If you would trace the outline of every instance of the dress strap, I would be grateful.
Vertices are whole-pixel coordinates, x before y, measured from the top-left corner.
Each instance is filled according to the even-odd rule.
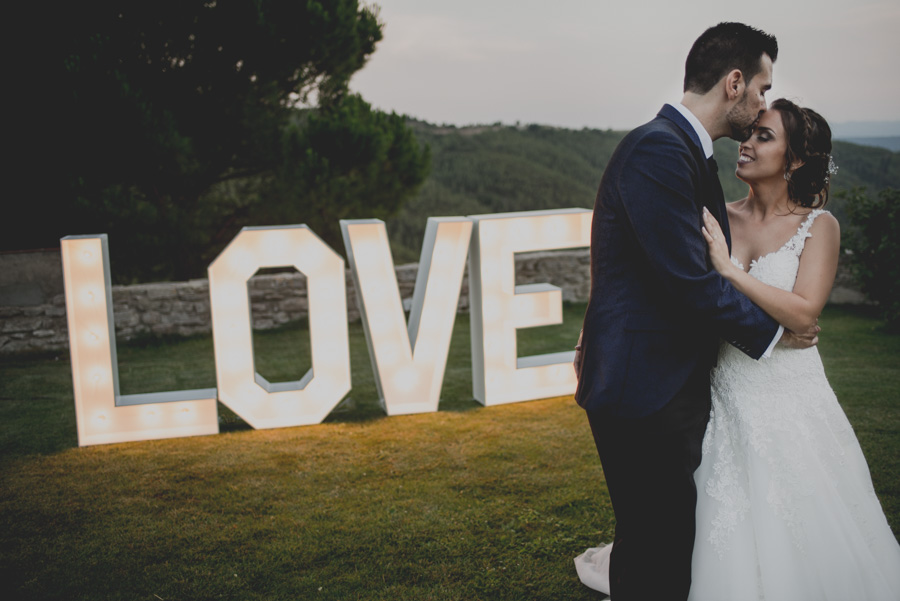
[[[797,233],[786,243],[785,247],[792,252],[795,256],[799,256],[802,252],[807,238],[813,236],[809,231],[813,223],[818,216],[824,213],[831,213],[822,209],[817,209],[810,212],[798,229]]]

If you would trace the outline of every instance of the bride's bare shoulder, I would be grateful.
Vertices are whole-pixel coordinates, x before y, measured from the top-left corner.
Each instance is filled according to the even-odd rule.
[[[819,227],[822,229],[839,229],[840,225],[838,221],[830,211],[822,211],[816,218],[812,226],[813,228],[818,224],[823,224]]]
[[[831,213],[826,211],[817,216],[810,228],[810,233],[814,236],[824,237],[830,241],[839,244],[840,238],[840,225],[837,219]]]

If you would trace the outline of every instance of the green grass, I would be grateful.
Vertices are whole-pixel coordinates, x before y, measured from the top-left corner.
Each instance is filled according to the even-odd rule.
[[[471,400],[468,318],[462,314],[457,321],[439,412],[386,418],[380,409],[360,325],[351,325],[353,384],[349,399],[320,426],[255,431],[220,405],[224,421],[220,435],[77,448],[68,356],[49,355],[0,359],[0,582],[6,598],[158,600],[215,599],[554,600],[601,599],[578,582],[570,559],[586,547],[610,538],[615,521],[585,416],[570,397],[485,408]],[[855,427],[870,464],[875,484],[896,534],[900,529],[900,337],[881,334],[874,319],[856,311],[829,308],[823,317],[821,350],[829,377]],[[215,386],[210,338],[125,343],[118,348],[123,393]],[[309,333],[299,326],[255,335],[259,369],[272,381],[299,378]],[[565,306],[563,325],[520,332],[522,355],[564,349],[574,343],[584,306]]]

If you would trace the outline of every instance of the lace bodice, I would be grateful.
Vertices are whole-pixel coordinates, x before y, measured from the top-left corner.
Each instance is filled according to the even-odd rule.
[[[769,285],[785,290],[792,290],[798,273],[800,256],[803,250],[806,239],[812,236],[809,231],[816,218],[827,211],[821,210],[812,210],[793,236],[778,250],[770,253],[752,261],[748,273],[757,279]],[[743,270],[743,265],[732,256],[731,261]]]

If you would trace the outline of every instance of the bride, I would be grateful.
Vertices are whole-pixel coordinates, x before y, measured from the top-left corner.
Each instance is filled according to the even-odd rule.
[[[770,358],[756,361],[724,343],[712,375],[712,412],[704,438],[702,463],[694,474],[698,492],[690,601],[809,601],[846,600],[894,601],[900,599],[900,547],[888,524],[874,490],[867,465],[851,427],[825,377],[817,349],[792,350],[778,344]],[[736,175],[751,186],[749,196],[727,206],[733,242],[730,255],[718,222],[705,212],[703,232],[714,268],[788,330],[803,331],[815,322],[827,300],[836,274],[840,237],[838,221],[822,207],[828,199],[828,181],[835,168],[831,158],[831,130],[823,118],[815,112],[783,99],[775,101],[760,119],[750,139],[741,144]],[[580,578],[589,587],[609,593],[608,569],[612,545],[588,550],[574,561]]]

